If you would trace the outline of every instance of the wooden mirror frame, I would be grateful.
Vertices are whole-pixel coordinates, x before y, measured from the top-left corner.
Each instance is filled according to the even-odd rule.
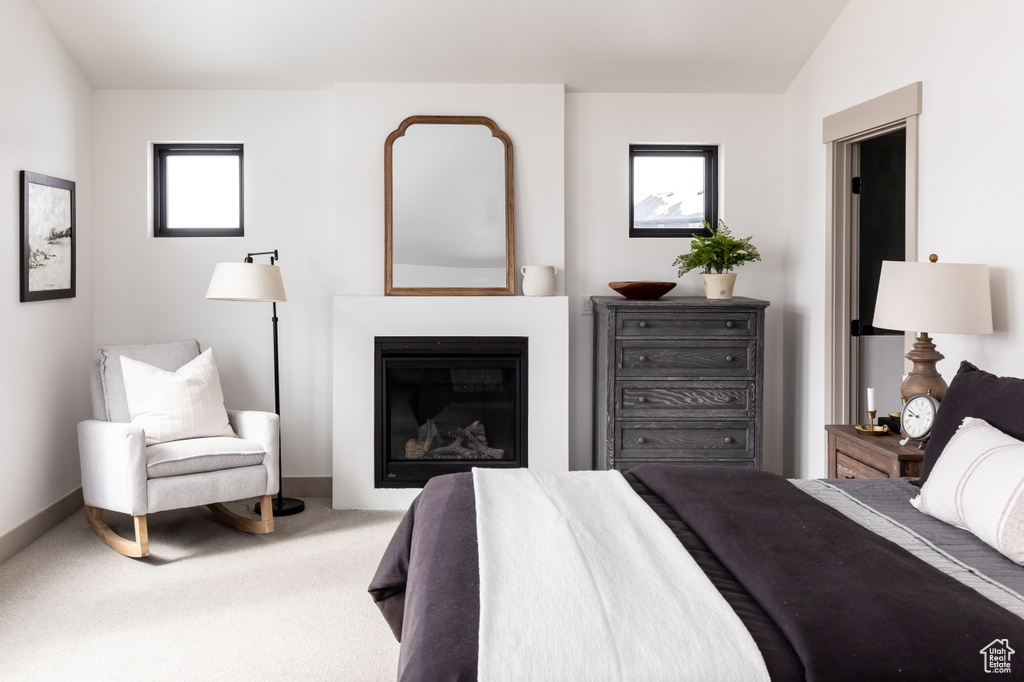
[[[385,145],[385,295],[428,296],[446,296],[515,295],[515,285],[513,170],[513,148],[511,140],[490,118],[479,116],[411,116],[402,121],[396,130],[387,137]],[[483,125],[490,129],[492,135],[503,142],[505,150],[505,224],[506,274],[504,287],[394,287],[393,282],[393,167],[392,152],[394,142],[405,135],[408,128],[416,124]]]

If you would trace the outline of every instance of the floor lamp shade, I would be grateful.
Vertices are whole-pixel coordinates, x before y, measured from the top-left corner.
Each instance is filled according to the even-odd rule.
[[[883,261],[872,325],[879,328],[918,332],[912,350],[905,355],[914,365],[901,385],[901,396],[903,400],[930,392],[938,401],[944,397],[948,385],[936,369],[936,363],[945,357],[936,350],[929,333],[988,334],[993,332],[990,285],[988,266],[983,264],[938,263],[934,254],[929,262]]]
[[[287,300],[280,269],[277,265],[250,263],[224,262],[216,265],[206,296],[207,299],[263,302],[283,302]]]

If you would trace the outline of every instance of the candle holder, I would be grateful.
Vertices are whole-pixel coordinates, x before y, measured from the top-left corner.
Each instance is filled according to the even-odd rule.
[[[875,425],[876,410],[868,410],[869,422],[867,425],[856,425],[855,430],[860,434],[870,436],[881,436],[887,434],[889,431],[888,426],[883,425],[879,426]]]

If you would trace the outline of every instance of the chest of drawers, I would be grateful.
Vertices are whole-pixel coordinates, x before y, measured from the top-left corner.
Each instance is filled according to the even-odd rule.
[[[641,463],[714,464],[761,467],[764,317],[768,301],[746,298],[714,301],[699,297],[669,297],[648,302],[618,297],[594,297],[594,467],[601,470],[615,468],[624,471]]]

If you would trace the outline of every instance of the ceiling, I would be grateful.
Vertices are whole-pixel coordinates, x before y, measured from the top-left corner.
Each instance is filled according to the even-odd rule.
[[[782,93],[850,0],[32,0],[96,89],[277,89],[328,88],[335,82],[516,83],[564,83],[570,90],[600,92]]]

